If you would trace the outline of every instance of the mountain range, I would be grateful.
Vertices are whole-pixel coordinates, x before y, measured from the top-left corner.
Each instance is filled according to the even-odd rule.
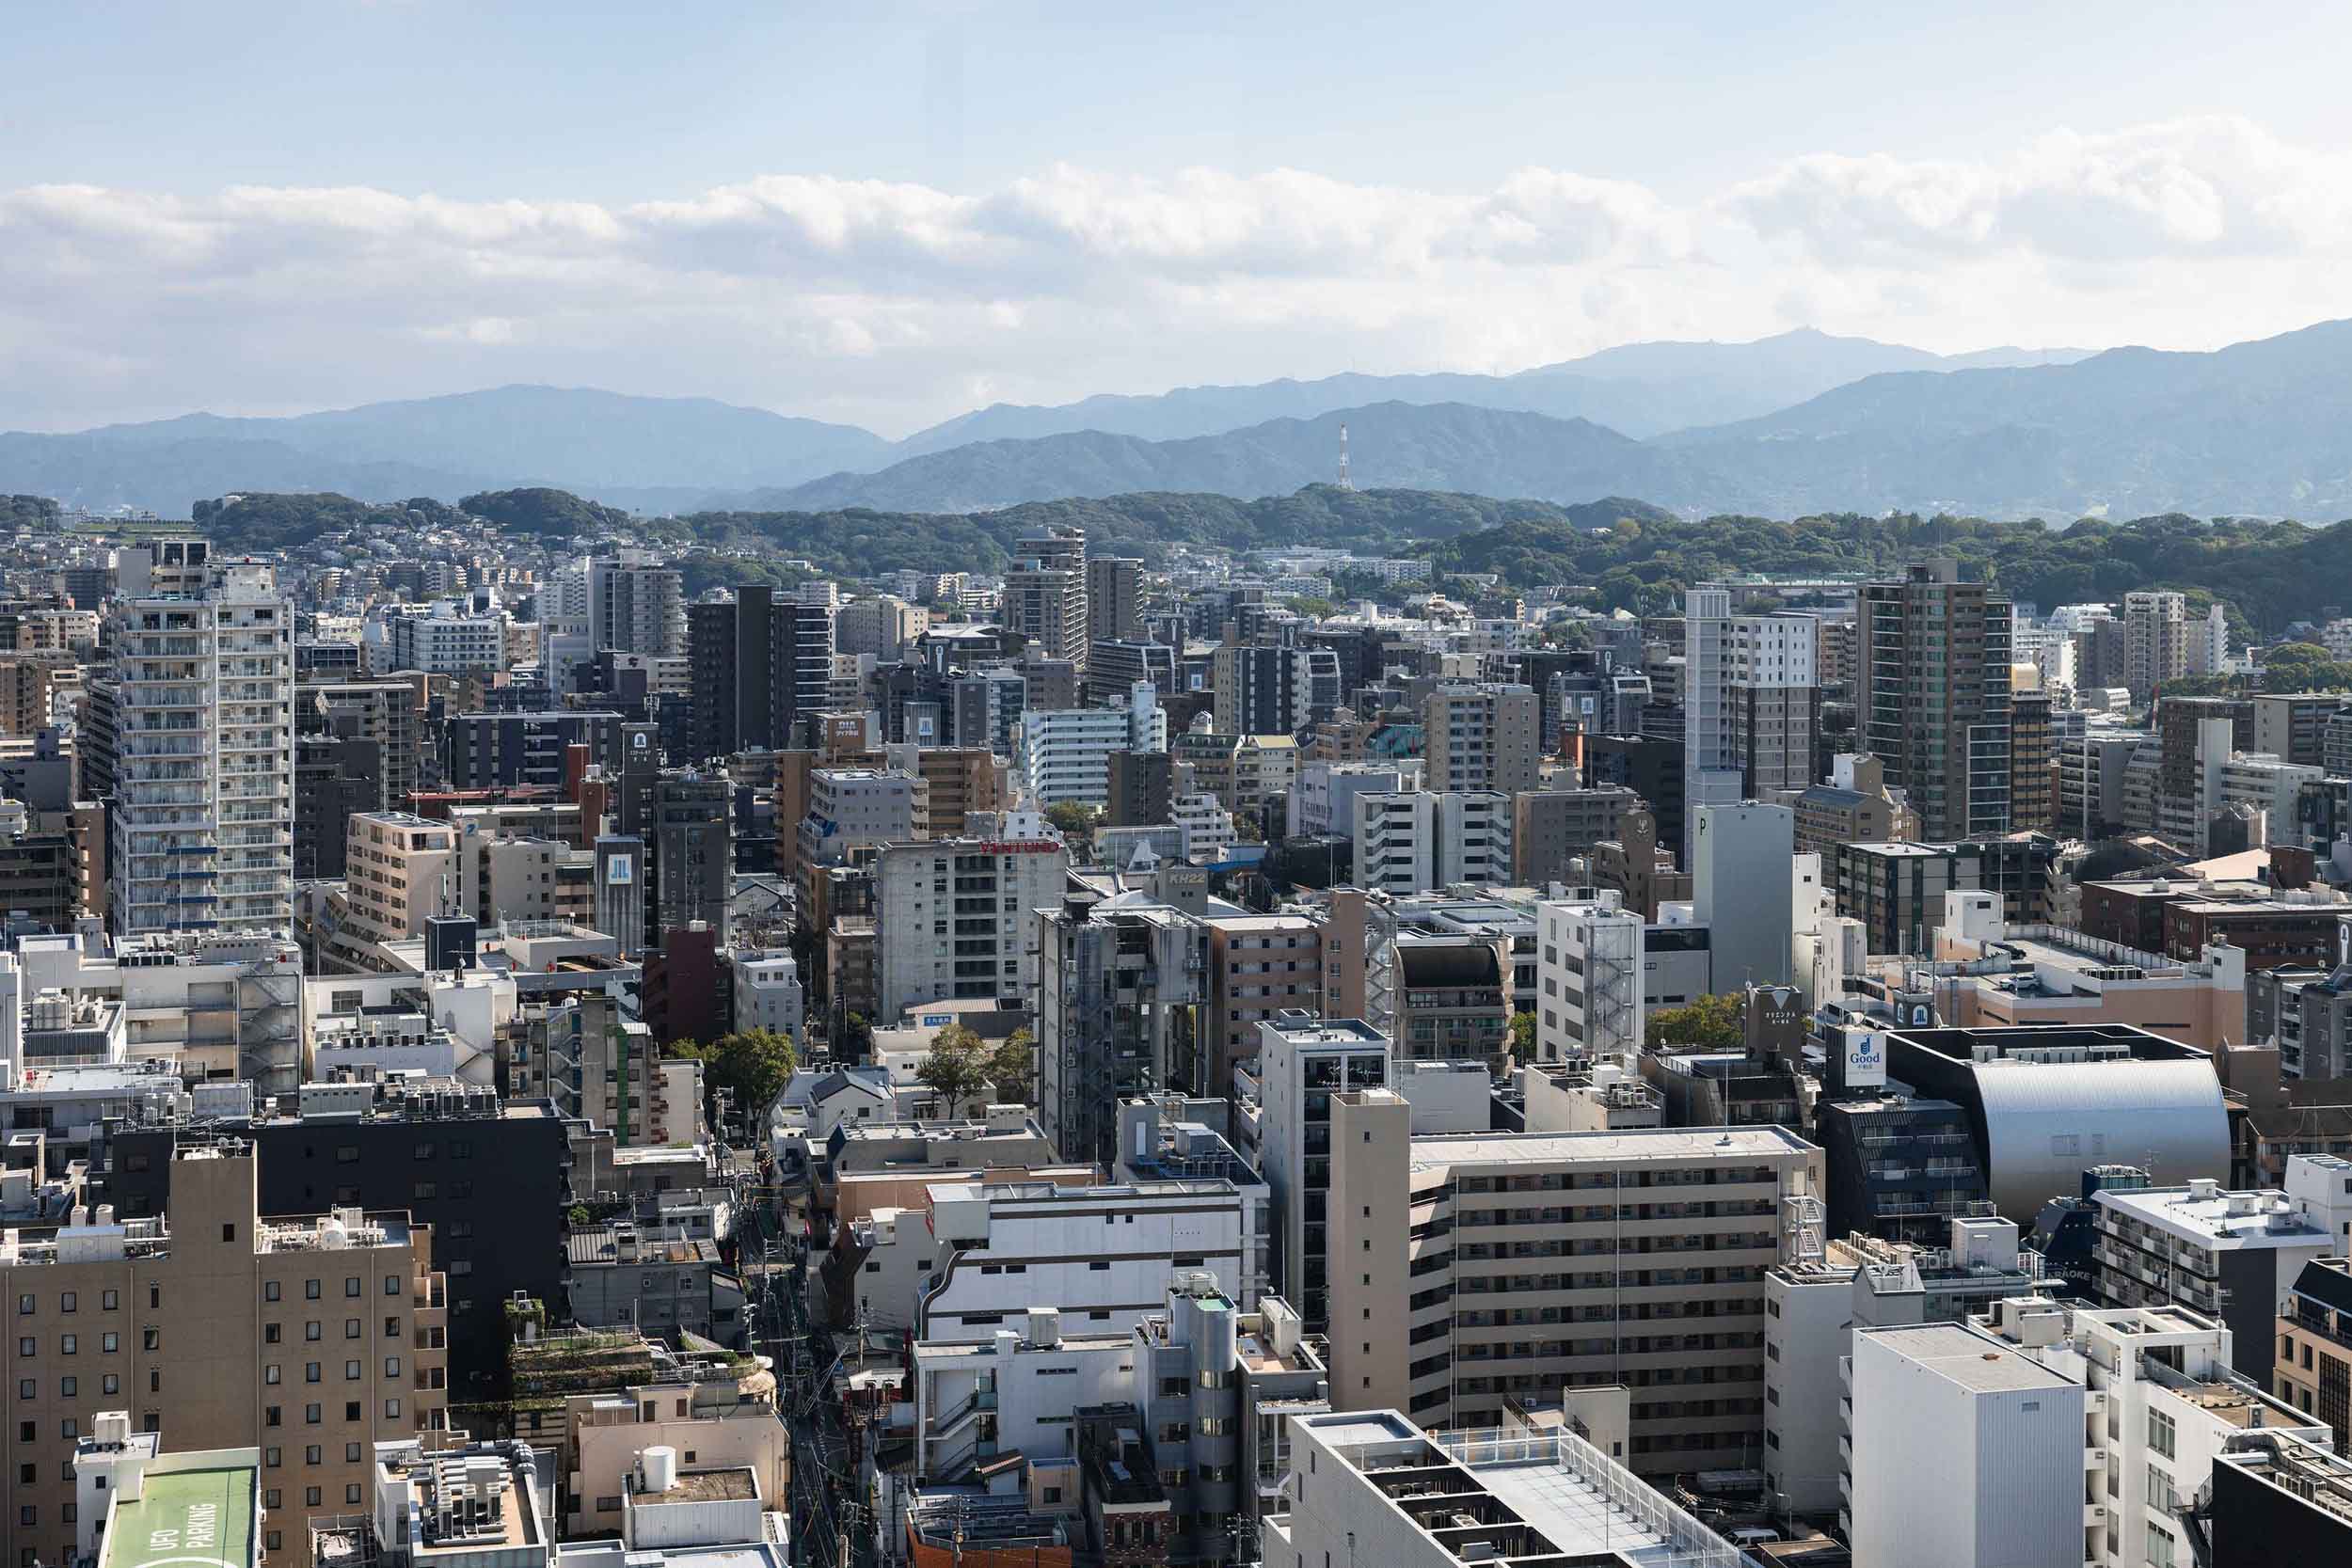
[[[1959,357],[1804,330],[1743,344],[1644,342],[1513,375],[1343,376],[1087,400],[1053,408],[993,404],[893,443],[864,430],[704,401],[524,386],[275,420],[197,416],[63,435],[0,434],[0,487],[96,508],[131,504],[183,516],[195,499],[237,491],[327,490],[384,500],[542,484],[646,512],[879,509],[962,513],[1052,499],[1162,490],[1269,496],[1334,478],[1345,424],[1355,484],[1572,501],[1635,494],[1681,512],[1792,516],[1830,511],[1947,511],[2009,518],[2183,512],[2328,518],[2352,510],[2352,321],[2329,323],[2208,353],[1996,349]]]

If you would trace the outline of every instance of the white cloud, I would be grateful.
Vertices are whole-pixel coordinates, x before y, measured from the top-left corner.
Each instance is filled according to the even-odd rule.
[[[528,378],[710,395],[900,429],[958,411],[977,392],[1024,402],[1342,370],[1514,369],[1641,337],[1750,337],[1803,323],[1952,349],[2001,341],[2209,343],[2288,327],[2342,309],[2339,283],[2352,259],[2352,152],[2292,145],[2245,119],[2208,117],[2090,135],[2061,131],[1982,162],[1816,153],[1691,202],[1589,173],[1530,166],[1485,191],[1352,184],[1309,171],[1194,169],[1158,180],[1063,165],[969,196],[902,182],[784,173],[628,206],[531,199],[468,201],[358,187],[235,186],[201,199],[66,183],[0,191],[0,341],[17,370],[0,391],[0,426],[56,428],[194,406],[265,412]]]

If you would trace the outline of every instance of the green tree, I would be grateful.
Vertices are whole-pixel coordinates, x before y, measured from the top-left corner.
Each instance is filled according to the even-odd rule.
[[[1509,1027],[1510,1049],[1514,1060],[1522,1064],[1534,1060],[1536,1042],[1536,1015],[1531,1010],[1515,1012],[1511,1018]]]
[[[1689,1045],[1711,1050],[1737,1049],[1742,1040],[1742,1004],[1739,995],[1704,995],[1687,1006],[1661,1009],[1650,1015],[1645,1026],[1645,1041],[1651,1045]]]
[[[770,1105],[787,1084],[795,1068],[796,1053],[790,1036],[762,1029],[732,1033],[707,1046],[689,1040],[675,1041],[668,1048],[670,1055],[700,1060],[704,1063],[706,1090],[714,1095],[722,1088],[730,1092],[739,1114],[748,1119],[763,1119]]]
[[[1025,1026],[1016,1029],[989,1052],[987,1061],[989,1079],[999,1101],[1006,1103],[1031,1103],[1031,1085],[1035,1071],[1035,1041],[1031,1031]]]
[[[1048,823],[1067,838],[1074,841],[1084,839],[1089,835],[1100,815],[1096,808],[1078,800],[1063,800],[1048,806],[1043,814]]]
[[[994,1065],[993,1053],[972,1030],[958,1022],[941,1027],[915,1073],[917,1081],[937,1093],[943,1101],[943,1115],[958,1116],[991,1088]]]

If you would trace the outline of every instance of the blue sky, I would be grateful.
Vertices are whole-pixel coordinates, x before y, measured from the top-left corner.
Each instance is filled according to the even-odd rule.
[[[1028,401],[1338,370],[1518,369],[1640,336],[1753,337],[1802,322],[1950,350],[2007,341],[2205,346],[2344,313],[2352,108],[2336,79],[2352,40],[2352,8],[2092,5],[1974,8],[1501,5],[645,4],[217,2],[17,7],[8,25],[12,84],[0,114],[1,354],[30,372],[0,390],[0,427],[58,428],[192,408],[269,412],[535,379],[714,396],[902,431],[992,397]]]

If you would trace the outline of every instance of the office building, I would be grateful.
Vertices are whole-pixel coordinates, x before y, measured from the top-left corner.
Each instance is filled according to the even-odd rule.
[[[501,673],[507,668],[507,616],[491,593],[485,591],[467,600],[437,600],[428,605],[403,607],[385,617],[382,671],[417,672],[429,675],[462,675]]]
[[[2212,1468],[2211,1544],[2215,1568],[2264,1568],[2277,1561],[2313,1562],[2340,1560],[2352,1554],[2352,1461],[2320,1444],[2287,1433],[2258,1433],[2215,1457]]]
[[[1219,733],[1245,735],[1296,735],[1337,708],[1339,685],[1336,658],[1329,649],[1311,646],[1226,643],[1214,649],[1211,661],[1214,724]]]
[[[1345,1412],[1300,1415],[1292,1425],[1291,1480],[1283,1497],[1288,1509],[1265,1519],[1259,1540],[1265,1568],[1322,1568],[1356,1558],[1361,1568],[1456,1568],[1464,1562],[1493,1560],[1612,1568],[1741,1568],[1740,1550],[1612,1458],[1580,1405],[1550,1411],[1553,1419],[1473,1431],[1427,1431],[1398,1409],[1368,1408],[1334,1389],[1333,1399]]]
[[[1590,787],[1613,784],[1628,787],[1640,797],[1655,820],[1656,842],[1666,848],[1671,863],[1677,864],[1687,831],[1683,744],[1678,737],[1626,734],[1588,736],[1584,742],[1584,781]]]
[[[881,663],[898,662],[929,627],[930,611],[886,593],[855,599],[840,606],[834,616],[834,640],[837,653],[848,655],[868,654]]]
[[[96,1431],[99,1414],[126,1408],[169,1441],[260,1449],[263,1505],[297,1541],[306,1524],[367,1504],[372,1445],[448,1432],[446,1279],[431,1266],[429,1234],[406,1214],[323,1205],[308,1218],[262,1219],[252,1147],[234,1142],[173,1151],[169,1211],[162,1217],[65,1226],[48,1237],[0,1241],[0,1286],[13,1304],[0,1410],[0,1462],[8,1465],[9,1508],[0,1517],[0,1547],[12,1560],[55,1552],[73,1535],[68,1511],[78,1499],[69,1459],[74,1433]]]
[[[1777,985],[1791,978],[1791,916],[1795,893],[1792,878],[1794,815],[1788,808],[1748,800],[1724,804],[1698,804],[1692,808],[1692,874],[1694,919],[1709,928],[1714,973],[1719,989],[1734,989],[1742,984]]]
[[[1327,1209],[1328,1307],[1334,1402],[1405,1409],[1434,1424],[1466,1428],[1502,1424],[1511,1401],[1545,1397],[1599,1371],[1631,1389],[1627,1464],[1645,1476],[1732,1466],[1759,1449],[1763,1431],[1764,1271],[1782,1259],[1778,1217],[1785,1196],[1818,1190],[1819,1150],[1781,1128],[1666,1129],[1414,1137],[1408,1101],[1388,1089],[1331,1093]],[[1655,1331],[1658,1319],[1703,1320],[1704,1327],[1668,1335]],[[1647,1306],[1648,1323],[1627,1317],[1627,1303]]]
[[[2127,1025],[2099,1024],[1963,1029],[1903,1026],[1884,1033],[1885,1073],[1921,1096],[1962,1105],[1997,1212],[2023,1224],[2030,1220],[2047,1199],[2077,1190],[2084,1169],[2123,1159],[2165,1180],[2225,1176],[2230,1163],[2228,1120],[2210,1053]]]
[[[1091,643],[1081,692],[1088,706],[1120,700],[1139,681],[1148,681],[1166,698],[1177,696],[1184,689],[1176,650],[1165,644],[1139,641],[1099,639]]]
[[[119,606],[114,660],[107,681],[116,749],[107,881],[110,925],[118,934],[254,926],[291,926],[294,791],[292,605],[278,594],[272,567],[239,562],[217,570],[200,595],[129,599]]]
[[[1934,1568],[2076,1568],[2091,1559],[2084,1467],[2087,1394],[2081,1383],[1966,1324],[1933,1323],[1857,1330],[1851,1338],[1851,1538],[1856,1561]]]
[[[1862,747],[1885,764],[1887,784],[1903,789],[1926,838],[1992,837],[2010,831],[2010,607],[1979,583],[1963,583],[1952,562],[1911,567],[1902,580],[1863,584],[1859,603],[1861,688],[1857,693]]]
[[[2057,882],[2056,844],[2047,838],[2022,836],[1959,843],[1849,843],[1836,845],[1827,853],[1824,879],[1838,916],[1862,923],[1870,954],[1925,955],[1933,951],[1935,933],[1944,922],[1947,894],[1980,890],[2000,895],[2003,920],[2022,926],[2050,923]]]

